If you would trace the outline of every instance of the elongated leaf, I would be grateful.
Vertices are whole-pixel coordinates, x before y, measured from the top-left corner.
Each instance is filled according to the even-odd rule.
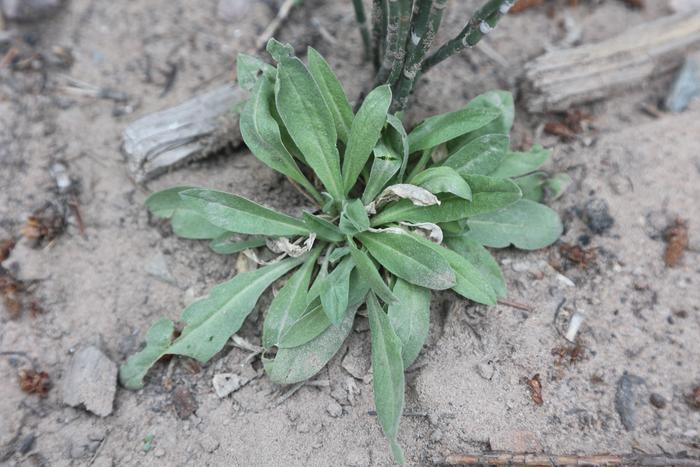
[[[409,158],[409,152],[408,137],[405,129],[400,119],[394,115],[390,114],[387,114],[387,121],[386,142],[402,157],[402,162],[397,181],[402,182],[404,177]]]
[[[372,90],[365,99],[353,120],[343,160],[343,177],[344,193],[348,193],[355,183],[362,170],[367,162],[372,151],[379,138],[385,122],[392,97],[389,85],[383,85]]]
[[[461,175],[475,174],[476,175],[486,175],[492,172],[498,167],[505,156],[509,146],[509,137],[506,135],[492,134],[487,134],[479,137],[467,143],[458,149],[443,162],[444,166],[453,168]]]
[[[311,47],[307,48],[307,58],[310,72],[321,90],[324,99],[333,116],[333,119],[338,137],[343,143],[347,142],[348,136],[353,119],[353,112],[342,86],[338,79],[320,53]]]
[[[303,266],[298,269],[289,279],[272,301],[268,309],[263,323],[262,342],[263,347],[268,349],[279,344],[282,335],[290,323],[298,319],[306,309],[306,298],[312,273],[321,250],[317,248],[306,260]]]
[[[352,330],[355,314],[359,305],[356,305],[350,308],[339,326],[329,326],[318,336],[305,344],[291,348],[280,348],[273,360],[263,359],[265,369],[272,381],[278,384],[292,384],[307,380],[319,372],[338,351]]]
[[[170,218],[173,230],[176,235],[184,238],[193,239],[214,239],[226,233],[226,230],[220,228],[209,223],[201,214],[194,210],[188,209],[183,201],[180,197],[180,193],[192,189],[192,187],[180,186],[157,192],[149,196],[146,201],[146,206],[153,215],[163,218]]]
[[[496,293],[498,298],[505,297],[507,291],[505,282],[500,268],[498,264],[491,254],[478,242],[473,239],[467,234],[456,237],[450,237],[446,239],[446,245],[452,250],[459,254],[466,259],[480,271],[482,276]]]
[[[282,57],[279,62],[277,79],[275,87],[276,107],[291,137],[303,155],[307,163],[314,171],[332,197],[339,201],[343,195],[339,156],[336,146],[337,135],[332,115],[322,96],[318,86],[309,72],[300,60],[294,57]]]
[[[499,116],[490,123],[479,129],[461,136],[448,143],[449,149],[453,150],[478,137],[487,134],[510,134],[514,119],[515,113],[513,98],[511,92],[495,90],[482,94],[474,98],[468,103],[468,107],[474,109],[490,109],[499,111]]]
[[[223,192],[201,189],[191,189],[179,193],[185,207],[200,214],[211,224],[231,232],[255,235],[281,236],[308,235],[309,231],[301,220],[276,212],[244,198]]]
[[[257,81],[263,73],[268,74],[274,77],[274,67],[253,56],[243,53],[239,53],[236,60],[236,77],[240,87],[248,91],[253,91]]]
[[[373,381],[373,391],[377,415],[384,432],[390,443],[396,461],[400,464],[404,463],[403,453],[397,441],[397,437],[400,421],[403,414],[405,385],[404,374],[404,368],[401,351],[401,342],[391,325],[387,316],[374,295],[370,294],[367,302],[371,336]]]
[[[143,387],[143,379],[148,370],[161,358],[172,342],[174,330],[174,325],[171,320],[163,318],[154,323],[146,335],[146,347],[130,357],[125,364],[120,367],[119,374],[119,381],[126,389],[139,389]]]
[[[531,174],[513,179],[513,180],[520,188],[523,194],[523,199],[526,199],[537,202],[541,202],[544,200],[545,192],[544,186],[547,180],[547,174],[544,172],[536,172]]]
[[[551,201],[557,199],[565,192],[568,187],[572,182],[571,178],[568,174],[564,173],[558,173],[549,177],[545,183],[545,187],[547,194],[547,199]]]
[[[320,299],[323,310],[332,324],[338,326],[342,321],[348,306],[349,300],[350,279],[351,273],[355,266],[351,257],[345,257],[340,263],[327,277],[320,291]]]
[[[290,258],[250,272],[240,273],[232,279],[213,288],[208,296],[192,303],[184,311],[181,318],[186,324],[179,338],[167,349],[166,353],[189,356],[205,363],[222,348],[231,335],[237,332],[245,319],[253,309],[260,296],[270,284],[302,262],[304,258]]]
[[[351,255],[361,276],[367,281],[372,291],[386,303],[392,303],[397,300],[390,289],[386,284],[382,278],[373,262],[366,253],[358,249],[351,243],[349,245]]]
[[[310,231],[316,233],[319,238],[331,242],[340,242],[345,238],[336,225],[325,219],[319,216],[316,216],[307,212],[303,212],[303,219],[304,223]]]
[[[551,155],[551,151],[544,149],[540,145],[536,145],[526,152],[522,152],[508,151],[498,167],[493,172],[488,175],[502,178],[511,177],[516,177],[528,174],[536,170],[548,160]]]
[[[362,202],[366,204],[370,203],[384,188],[394,175],[398,173],[402,164],[402,160],[392,147],[387,145],[381,141],[374,147],[374,156],[369,178],[362,197]]]
[[[351,201],[344,204],[339,223],[340,231],[348,235],[354,235],[360,232],[366,231],[370,226],[369,218],[361,201],[357,199]]]
[[[265,239],[261,237],[254,237],[243,240],[237,240],[232,238],[230,233],[226,233],[214,239],[210,243],[210,248],[216,253],[225,255],[237,253],[246,249],[261,247],[266,245]]]
[[[183,202],[179,195],[181,192],[195,188],[188,186],[179,186],[157,192],[150,195],[146,200],[145,204],[149,211],[154,215],[161,218],[171,218],[173,215],[176,209],[184,207]]]
[[[410,183],[423,187],[434,194],[445,193],[450,193],[460,198],[467,200],[472,200],[472,194],[471,189],[468,184],[464,179],[456,170],[450,167],[433,167],[423,171],[414,176]]]
[[[468,220],[469,232],[470,237],[487,246],[499,248],[505,247],[511,244],[521,249],[530,250],[542,248],[551,244],[557,240],[563,231],[563,226],[556,212],[545,206],[530,200],[523,199],[505,208],[495,212],[474,216]]]
[[[447,261],[433,250],[417,240],[415,236],[408,234],[400,234],[384,232],[380,233],[365,232],[357,236],[374,258],[385,268],[397,276],[413,284],[423,287],[436,290],[443,290],[455,286],[455,276]]]
[[[409,145],[411,153],[431,148],[440,144],[446,142],[464,134],[481,128],[498,117],[502,113],[498,110],[490,109],[475,109],[467,107],[457,111],[430,117],[425,120],[410,132],[408,136]]]
[[[483,176],[467,176],[466,180],[472,191],[472,201],[470,202],[454,196],[440,196],[441,204],[439,205],[421,207],[415,206],[408,200],[403,200],[387,207],[371,219],[371,224],[374,228],[385,223],[405,221],[414,222],[430,222],[440,224],[470,217],[481,213],[495,211],[511,204],[521,198],[521,192],[517,185],[508,179],[499,179]]]
[[[295,181],[319,199],[319,195],[314,187],[301,172],[294,159],[283,143],[279,126],[270,109],[274,106],[274,85],[269,79],[260,79],[255,86],[254,90],[240,117],[240,129],[242,137],[245,143],[258,159],[268,166]]]
[[[266,50],[272,57],[278,63],[282,58],[289,57],[294,55],[294,48],[288,43],[284,43],[280,42],[273,38],[271,38],[266,45]]]
[[[389,306],[388,311],[388,317],[392,327],[402,343],[401,352],[404,368],[408,368],[415,360],[419,354],[428,335],[429,327],[431,292],[427,289],[416,286],[398,278],[393,289],[394,295],[398,298],[398,302]]]

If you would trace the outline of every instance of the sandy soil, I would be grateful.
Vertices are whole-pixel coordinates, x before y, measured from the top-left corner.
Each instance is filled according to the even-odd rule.
[[[73,213],[66,232],[38,250],[21,241],[6,264],[18,277],[35,282],[32,293],[45,311],[35,316],[25,310],[16,320],[0,307],[0,352],[23,352],[26,356],[0,354],[0,462],[9,465],[258,465],[263,466],[392,465],[389,453],[372,411],[367,323],[360,317],[346,348],[309,385],[277,404],[284,391],[261,376],[258,363],[244,363],[247,352],[230,346],[203,368],[178,358],[155,368],[141,392],[118,389],[113,414],[104,418],[63,405],[59,385],[74,350],[96,344],[117,364],[140,347],[146,328],[159,316],[177,317],[182,306],[234,273],[236,258],[215,256],[204,244],[177,239],[147,215],[142,203],[148,192],[184,183],[232,191],[288,212],[299,211],[305,200],[244,150],[224,153],[138,187],[129,180],[120,148],[122,129],[139,116],[173,105],[204,89],[231,79],[236,52],[252,50],[256,38],[274,14],[267,2],[255,2],[243,19],[227,17],[215,1],[153,0],[118,3],[101,0],[72,0],[55,18],[30,25],[7,25],[31,36],[36,51],[58,58],[56,46],[71,50],[74,64],[47,63],[40,71],[0,69],[0,238],[16,237],[27,216],[48,201],[58,200],[48,167],[62,160],[81,191],[77,197],[84,233]],[[697,260],[700,217],[700,106],[675,116],[651,117],[639,109],[662,98],[671,78],[667,76],[586,109],[594,115],[592,127],[568,143],[536,130],[553,117],[518,112],[514,142],[539,141],[556,150],[550,168],[567,171],[576,182],[554,206],[566,221],[563,241],[596,250],[587,267],[564,259],[558,245],[539,252],[500,251],[497,255],[509,283],[509,298],[532,309],[474,306],[446,293],[435,297],[430,339],[408,379],[407,410],[400,437],[411,465],[431,465],[450,453],[504,449],[557,453],[638,452],[700,454],[700,412],[687,404],[686,395],[700,383],[700,271]],[[561,20],[568,14],[582,29],[583,42],[603,39],[628,26],[669,13],[665,1],[647,3],[645,11],[630,10],[620,2],[584,2],[576,9],[562,7],[549,19],[542,9],[507,18],[488,39],[505,64],[477,51],[453,59],[430,74],[418,89],[408,121],[460,107],[476,94],[497,87],[516,91],[521,64],[562,40]],[[306,9],[295,12],[278,36],[300,47],[311,44],[325,55],[354,97],[372,75],[362,56],[349,2],[306,1]],[[675,269],[664,266],[663,229],[678,216],[689,221],[691,248]],[[578,214],[591,199],[606,200],[615,225],[601,234],[594,234]],[[54,385],[45,398],[20,391],[17,373],[33,365],[48,373]],[[218,399],[211,386],[212,375],[229,370],[256,377],[227,399]],[[127,93],[127,102],[78,95],[66,89],[70,78]],[[478,1],[449,2],[446,34],[455,29]],[[560,336],[574,310],[586,315],[576,347]],[[255,313],[240,334],[253,343],[259,341],[261,318]],[[163,256],[173,280],[163,281],[147,271]],[[541,382],[543,405],[536,405],[526,382],[537,374]],[[620,381],[632,382],[628,403],[620,403]],[[334,46],[317,31],[314,20],[338,38]],[[666,400],[663,409],[650,404],[650,395]],[[177,70],[171,87],[166,76]]]

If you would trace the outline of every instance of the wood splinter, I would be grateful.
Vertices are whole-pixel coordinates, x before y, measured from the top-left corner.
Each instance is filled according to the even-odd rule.
[[[535,466],[593,466],[610,466],[625,465],[648,466],[666,466],[670,465],[700,467],[700,458],[690,457],[674,457],[662,455],[630,454],[559,455],[498,452],[480,454],[453,454],[446,457],[443,463],[447,465],[473,465],[477,464],[492,465],[512,465]]]

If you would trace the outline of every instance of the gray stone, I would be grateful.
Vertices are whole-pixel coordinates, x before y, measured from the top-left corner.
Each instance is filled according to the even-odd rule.
[[[175,278],[172,275],[169,269],[165,255],[161,252],[159,252],[149,260],[145,267],[145,271],[146,273],[163,282],[173,285],[177,285]]]
[[[213,453],[218,449],[220,444],[218,440],[208,434],[206,434],[200,439],[199,443],[201,447],[205,452],[209,453]]]
[[[619,415],[622,424],[627,431],[633,431],[637,423],[637,409],[641,404],[645,390],[645,380],[639,377],[626,372],[618,379],[615,397],[615,408]]]
[[[665,108],[673,113],[681,112],[687,108],[692,100],[700,95],[700,53],[687,58],[679,71],[673,84],[665,101]]]
[[[326,410],[331,417],[337,418],[343,415],[343,409],[342,407],[339,403],[335,401],[332,401],[327,405]]]
[[[225,21],[236,22],[243,21],[247,18],[250,19],[251,7],[254,3],[249,0],[219,0],[217,7],[217,16]]]
[[[104,417],[111,414],[116,390],[117,366],[98,349],[92,346],[79,349],[73,356],[65,373],[62,383],[63,402],[71,407],[83,406],[89,411],[99,416]]]
[[[592,232],[596,234],[602,234],[608,231],[614,224],[614,220],[610,214],[608,204],[604,199],[598,198],[593,198],[587,201],[580,213],[580,217]]]
[[[241,388],[244,383],[241,377],[235,373],[221,373],[214,375],[212,381],[213,387],[218,397],[224,398]]]
[[[62,4],[62,0],[0,0],[2,12],[6,19],[15,21],[26,22],[35,21],[49,16],[57,11]]]

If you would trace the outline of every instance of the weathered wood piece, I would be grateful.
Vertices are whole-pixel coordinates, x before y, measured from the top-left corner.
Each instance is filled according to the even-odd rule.
[[[633,27],[612,38],[597,43],[547,52],[526,65],[523,86],[523,91],[527,107],[531,112],[564,111],[574,105],[598,100],[642,83],[650,77],[669,71],[682,63],[685,55],[694,47],[700,46],[700,12],[671,15]]]
[[[248,97],[248,93],[234,85],[225,85],[207,92],[178,105],[143,117],[129,125],[123,132],[123,151],[127,160],[128,170],[137,182],[143,182],[176,167],[184,165],[188,162],[206,157],[228,145],[235,146],[240,145],[242,141],[238,123],[238,114],[233,111],[234,107]]]

